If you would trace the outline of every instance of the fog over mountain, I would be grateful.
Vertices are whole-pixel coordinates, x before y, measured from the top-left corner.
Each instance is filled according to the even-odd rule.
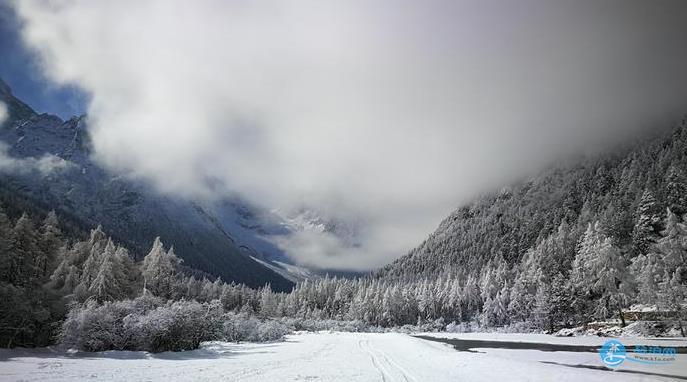
[[[76,86],[89,94],[88,123],[91,127],[94,155],[103,165],[154,185],[163,193],[210,202],[231,193],[311,227],[277,242],[298,262],[321,267],[365,270],[383,265],[405,253],[427,236],[451,210],[483,191],[536,172],[556,159],[596,151],[644,129],[667,126],[687,111],[687,3],[680,1],[532,1],[351,1],[331,2],[122,0],[115,2],[84,0],[61,1],[18,0],[11,3],[22,21],[22,37],[35,52],[46,77],[57,83]]]
[[[4,122],[6,120],[8,113],[7,106],[3,103],[0,102],[0,124]]]

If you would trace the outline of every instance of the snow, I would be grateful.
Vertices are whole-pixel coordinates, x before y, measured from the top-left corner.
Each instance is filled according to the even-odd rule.
[[[51,349],[21,350],[0,350],[0,381],[71,381],[76,380],[121,381],[140,380],[163,381],[413,381],[520,381],[529,380],[586,381],[611,381],[672,380],[667,377],[563,366],[559,364],[601,366],[597,353],[547,352],[527,350],[483,349],[478,352],[458,352],[448,345],[429,341],[398,333],[299,333],[288,336],[285,342],[260,344],[248,343],[237,344],[221,342],[204,343],[200,350],[176,353],[158,353],[112,351],[92,354],[62,352]],[[677,361],[668,366],[644,366],[649,372],[675,375],[687,377],[687,359],[685,354],[680,354]],[[470,334],[471,338],[540,341],[545,338],[530,335]],[[547,338],[553,341],[577,341],[577,338]],[[560,364],[544,363],[540,361],[555,362]]]
[[[660,311],[656,305],[648,304],[633,304],[627,311],[627,312],[631,312],[633,313],[638,312],[642,313],[649,312],[656,312]],[[687,303],[682,303],[683,308],[687,308]]]
[[[418,335],[440,338],[495,341],[539,343],[569,345],[600,346],[611,338],[607,337],[591,336],[559,337],[546,334],[532,333],[484,333],[480,332],[472,333],[440,333],[433,332],[429,333],[422,333]],[[634,345],[638,344],[645,345],[670,346],[687,346],[687,339],[683,338],[651,337],[646,338],[636,337],[622,337],[618,339],[625,345]]]
[[[631,312],[654,312],[658,311],[658,309],[656,305],[639,304],[634,304],[626,311]]]
[[[264,261],[255,257],[251,256],[253,260],[268,268],[272,270],[289,280],[295,282],[299,282],[314,277],[314,275],[309,269],[295,265],[292,265],[287,263],[274,260],[270,261]]]

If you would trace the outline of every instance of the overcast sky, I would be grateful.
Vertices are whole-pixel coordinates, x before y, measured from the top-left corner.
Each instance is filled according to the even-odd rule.
[[[82,0],[57,1],[23,0],[13,3],[23,23],[20,35],[36,53],[45,76],[58,84],[75,85],[89,95],[88,112],[98,159],[112,168],[152,181],[163,191],[193,198],[216,198],[231,190],[263,206],[284,211],[305,207],[355,227],[356,249],[329,235],[304,235],[281,243],[298,261],[321,266],[367,269],[388,263],[421,242],[454,208],[483,191],[532,173],[559,157],[596,149],[636,130],[668,125],[687,111],[687,1],[508,0],[342,1]]]

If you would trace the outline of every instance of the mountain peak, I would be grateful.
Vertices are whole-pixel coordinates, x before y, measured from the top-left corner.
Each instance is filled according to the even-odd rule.
[[[34,116],[36,113],[32,108],[14,96],[10,87],[1,77],[0,80],[0,102],[4,103],[8,108],[9,116],[8,122],[24,119]]]
[[[7,83],[1,78],[0,79],[0,94],[5,95],[11,95],[11,89]]]

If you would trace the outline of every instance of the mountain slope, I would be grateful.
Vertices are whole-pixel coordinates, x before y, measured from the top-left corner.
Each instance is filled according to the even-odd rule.
[[[166,245],[174,245],[176,253],[183,258],[186,265],[220,277],[227,281],[234,281],[257,287],[269,282],[275,290],[290,290],[292,282],[250,258],[235,241],[202,206],[170,196],[157,194],[146,185],[110,173],[91,160],[88,133],[83,118],[75,118],[65,121],[51,115],[37,114],[28,106],[13,96],[5,82],[0,82],[0,100],[8,106],[9,118],[0,128],[0,140],[7,145],[7,153],[16,163],[13,169],[4,171],[0,176],[3,192],[19,194],[23,199],[47,206],[81,221],[84,226],[102,225],[105,230],[135,253],[139,258],[145,254],[156,236],[160,236]]]
[[[682,125],[672,131],[604,156],[588,159],[576,165],[559,166],[518,184],[481,197],[451,213],[427,239],[411,252],[375,273],[378,277],[394,279],[432,278],[442,274],[479,276],[486,266],[504,262],[510,267],[521,261],[527,252],[545,239],[563,230],[573,243],[577,243],[589,223],[599,221],[604,232],[631,257],[642,251],[638,248],[641,232],[636,231],[642,217],[643,197],[655,200],[649,206],[656,215],[656,221],[663,221],[667,207],[679,215],[687,212],[687,129],[683,120]],[[575,256],[575,244],[557,256],[568,266]],[[660,223],[648,228],[651,241],[662,228]]]

